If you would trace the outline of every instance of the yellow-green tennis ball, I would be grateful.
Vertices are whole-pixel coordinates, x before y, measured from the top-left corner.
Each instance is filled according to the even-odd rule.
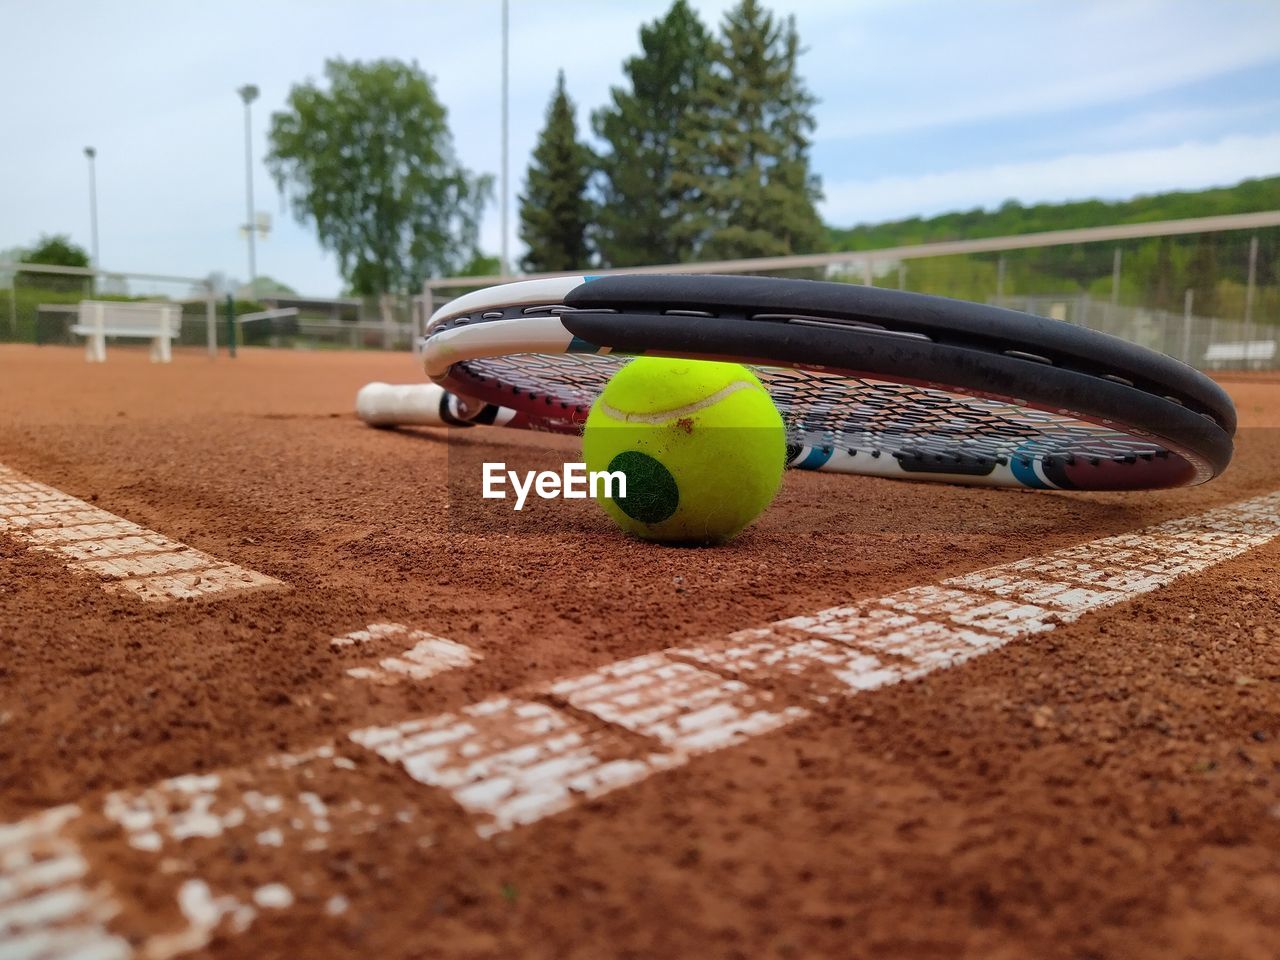
[[[751,371],[738,364],[641,356],[617,371],[591,409],[584,431],[584,460],[588,471],[620,472],[626,476],[626,496],[598,497],[606,512],[626,531],[649,540],[694,543],[723,543],[733,538],[768,506],[779,489],[787,455],[783,420],[765,388]]]

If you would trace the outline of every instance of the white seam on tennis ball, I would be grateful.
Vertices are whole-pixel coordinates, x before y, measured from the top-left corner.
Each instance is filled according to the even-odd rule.
[[[649,413],[625,413],[614,408],[602,399],[597,401],[602,411],[611,418],[630,423],[658,424],[703,410],[718,403],[740,390],[756,388],[757,383],[746,381],[737,381],[698,401],[681,407]]]

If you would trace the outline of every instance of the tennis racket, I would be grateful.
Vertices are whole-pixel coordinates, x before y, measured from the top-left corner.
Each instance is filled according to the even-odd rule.
[[[483,424],[568,433],[579,432],[593,402],[617,367],[636,355],[656,355],[740,362],[752,366],[774,398],[788,429],[788,465],[799,468],[957,483],[1077,490],[1166,488],[1205,482],[1225,470],[1232,456],[1236,414],[1229,396],[1208,377],[1162,353],[1068,323],[975,303],[843,283],[758,277],[623,275],[521,281],[465,294],[434,313],[422,342],[425,372],[439,389],[379,385],[366,396],[364,419],[383,426],[405,423],[457,426]]]

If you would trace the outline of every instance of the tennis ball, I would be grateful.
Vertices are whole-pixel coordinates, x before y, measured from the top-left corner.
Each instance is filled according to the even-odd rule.
[[[584,460],[589,471],[621,472],[626,478],[626,497],[599,497],[598,501],[623,530],[649,540],[692,543],[726,543],[767,508],[779,489],[787,453],[782,417],[754,373],[739,364],[641,356],[627,364],[614,375],[591,409],[583,435]]]

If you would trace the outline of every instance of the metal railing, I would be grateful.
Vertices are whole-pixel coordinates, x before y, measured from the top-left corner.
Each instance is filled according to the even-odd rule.
[[[1008,305],[1050,316],[1059,304],[1068,304],[1068,320],[1077,315],[1090,325],[1203,366],[1209,345],[1269,340],[1280,319],[1280,262],[1272,262],[1280,245],[1280,210],[1252,213],[1139,223],[807,255],[659,265],[613,270],[586,270],[513,276],[433,278],[426,281],[414,317],[421,332],[436,308],[466,290],[514,280],[561,276],[648,273],[696,274],[701,273],[782,275],[816,277]],[[1197,236],[1212,247],[1208,256],[1224,279],[1205,313],[1223,316],[1198,316],[1185,300],[1196,270],[1185,238]],[[1159,274],[1158,289],[1144,289],[1138,278]],[[1063,276],[1071,277],[1076,289],[1063,293]],[[1261,362],[1245,349],[1243,363]],[[1154,256],[1165,256],[1169,262],[1149,263]]]
[[[1101,332],[1159,351],[1190,365],[1209,370],[1244,369],[1257,370],[1278,368],[1277,347],[1280,340],[1280,326],[1261,325],[1248,321],[1201,316],[1192,312],[1190,299],[1182,312],[1119,305],[1078,294],[1057,296],[1049,295],[991,298],[993,304],[1060,320]]]

